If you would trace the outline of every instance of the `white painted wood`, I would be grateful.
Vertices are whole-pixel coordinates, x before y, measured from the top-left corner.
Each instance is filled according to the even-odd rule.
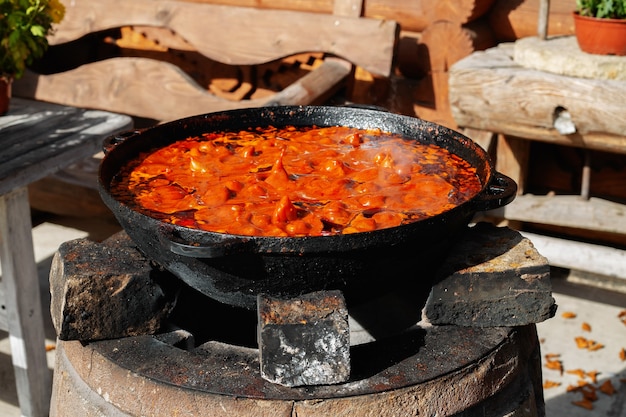
[[[626,280],[626,251],[610,247],[545,236],[526,232],[521,232],[522,235],[528,238],[539,252],[548,259],[550,265],[592,273]]]
[[[0,258],[3,273],[2,284],[4,289],[6,310],[8,320],[7,327],[11,344],[11,352],[22,415],[32,417],[44,417],[48,415],[51,390],[51,377],[47,364],[38,275],[35,262],[31,230],[30,209],[28,201],[28,193],[25,186],[0,196],[0,233],[1,239]]]

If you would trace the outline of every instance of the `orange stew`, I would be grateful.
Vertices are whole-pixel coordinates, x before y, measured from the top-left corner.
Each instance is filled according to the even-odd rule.
[[[369,231],[396,226],[439,214],[460,204],[476,195],[482,187],[474,167],[461,158],[438,146],[428,145],[376,130],[365,130],[346,127],[276,128],[269,127],[237,132],[208,133],[185,139],[141,156],[124,168],[111,185],[114,197],[138,211],[166,222],[213,232],[259,236],[319,236]]]

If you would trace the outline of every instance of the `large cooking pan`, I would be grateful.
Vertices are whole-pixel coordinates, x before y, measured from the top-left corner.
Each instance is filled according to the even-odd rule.
[[[160,125],[141,131],[128,132],[107,139],[99,177],[102,198],[129,235],[146,255],[202,293],[222,302],[248,308],[255,308],[257,295],[261,293],[286,297],[321,289],[340,289],[347,291],[357,288],[379,291],[380,284],[395,280],[421,280],[429,287],[431,278],[419,274],[442,259],[456,234],[465,228],[476,212],[501,207],[514,199],[517,187],[513,180],[495,171],[487,154],[471,140],[450,129],[415,118],[365,108],[308,106],[243,109],[195,116]],[[368,232],[343,235],[307,237],[277,237],[243,236],[210,232],[169,224],[135,211],[112,197],[110,190],[111,180],[129,160],[148,150],[162,147],[181,139],[211,131],[238,130],[265,126],[330,126],[339,125],[360,128],[376,128],[406,136],[420,142],[436,144],[463,158],[475,167],[484,188],[467,202],[441,214],[402,226]]]

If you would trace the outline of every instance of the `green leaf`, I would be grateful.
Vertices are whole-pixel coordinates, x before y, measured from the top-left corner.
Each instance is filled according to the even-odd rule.
[[[35,25],[30,28],[31,33],[35,36],[40,37],[45,37],[46,33],[45,29],[41,26],[39,25]]]

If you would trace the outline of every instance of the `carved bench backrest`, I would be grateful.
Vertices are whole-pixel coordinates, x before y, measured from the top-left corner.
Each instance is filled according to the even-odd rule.
[[[164,47],[177,49],[180,39],[203,56],[215,61],[235,66],[263,64],[304,52],[320,52],[340,58],[373,74],[384,77],[390,75],[398,29],[397,22],[333,14],[261,9],[168,0],[73,0],[66,3],[66,16],[49,42],[55,47],[68,44],[89,34],[116,28],[139,26],[164,29],[176,34]],[[268,103],[287,104],[304,104],[313,99],[325,89],[345,78],[350,69],[331,61],[322,71],[291,91],[278,92],[277,98],[233,101],[216,96],[199,85],[181,69],[171,63],[143,57],[120,57],[84,64],[63,72],[48,74],[30,72],[14,85],[14,95],[82,107],[96,108],[164,121],[196,114],[233,108],[262,106]],[[340,3],[354,3],[356,0],[336,0]]]

